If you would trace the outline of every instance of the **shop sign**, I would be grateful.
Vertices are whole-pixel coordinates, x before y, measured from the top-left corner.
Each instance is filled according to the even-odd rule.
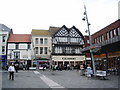
[[[67,58],[63,57],[62,60],[76,60],[76,58]]]

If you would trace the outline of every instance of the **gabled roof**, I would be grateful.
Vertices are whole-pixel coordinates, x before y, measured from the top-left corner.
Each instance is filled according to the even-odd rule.
[[[11,29],[5,25],[4,24],[0,24],[0,31],[4,31],[2,32],[6,31],[4,32],[8,31],[6,32],[12,32],[12,29]]]
[[[8,41],[9,42],[17,43],[24,42],[31,42],[31,34],[10,34]]]
[[[31,33],[33,34],[31,35],[49,35],[49,31],[47,30],[41,30],[33,29]]]
[[[70,29],[74,28],[80,35],[83,39],[84,37],[82,33],[81,33],[79,29],[78,29],[74,26],[70,28]]]
[[[49,28],[50,35],[53,36],[60,28],[61,27],[57,27],[51,26]]]
[[[63,28],[65,28],[68,32],[69,30],[64,24],[61,28],[57,28],[59,29],[54,33],[53,37],[54,36]]]

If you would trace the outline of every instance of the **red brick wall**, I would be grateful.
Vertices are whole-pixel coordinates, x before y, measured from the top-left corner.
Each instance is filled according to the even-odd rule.
[[[116,28],[120,27],[120,19],[116,21],[107,26],[99,31],[95,33],[91,36],[92,38],[92,43],[96,43],[94,42],[94,38],[100,37],[102,34],[104,36],[104,40],[106,40],[106,33],[111,31],[112,30],[116,29]],[[117,34],[118,36],[118,31]],[[113,32],[112,31],[112,33],[113,33]],[[114,38],[114,35],[113,36]]]

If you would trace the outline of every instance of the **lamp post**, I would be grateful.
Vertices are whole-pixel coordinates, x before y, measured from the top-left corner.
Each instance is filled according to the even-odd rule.
[[[84,18],[81,20],[85,21],[86,19],[87,24],[87,28],[88,30],[85,31],[88,32],[89,36],[90,49],[90,51],[92,62],[93,68],[93,72],[94,76],[96,73],[95,62],[94,61],[93,52],[91,48],[92,46],[92,41],[90,33],[90,27],[89,29],[90,24],[88,21],[87,13],[85,4],[84,7],[85,10],[84,14]]]
[[[51,69],[52,63],[52,55],[51,54],[52,52],[49,46],[50,59],[49,62],[49,66],[50,72],[52,68]]]

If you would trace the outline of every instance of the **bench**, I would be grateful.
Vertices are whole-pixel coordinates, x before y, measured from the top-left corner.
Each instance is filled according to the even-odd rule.
[[[106,75],[106,71],[101,71],[97,70],[96,75],[96,76],[101,77],[103,77],[104,81],[106,78],[105,79]]]

